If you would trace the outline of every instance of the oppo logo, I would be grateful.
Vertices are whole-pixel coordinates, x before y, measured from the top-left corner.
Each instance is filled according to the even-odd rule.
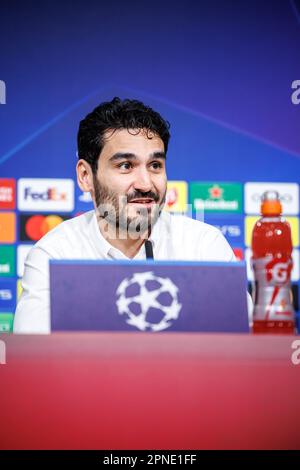
[[[294,80],[292,83],[291,88],[296,91],[294,91],[291,96],[291,100],[294,105],[299,105],[300,103],[300,80]]]
[[[2,80],[0,80],[0,104],[6,104],[6,85],[4,81]]]

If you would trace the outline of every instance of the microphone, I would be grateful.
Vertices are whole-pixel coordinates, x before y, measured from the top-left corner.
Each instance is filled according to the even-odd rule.
[[[146,255],[146,259],[152,259],[154,258],[153,253],[153,248],[152,243],[149,239],[145,240],[145,247]]]

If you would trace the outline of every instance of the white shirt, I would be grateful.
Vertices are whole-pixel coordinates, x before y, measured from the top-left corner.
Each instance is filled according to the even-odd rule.
[[[25,269],[22,284],[23,291],[17,306],[14,322],[14,333],[50,333],[50,301],[49,278],[49,259],[128,259],[122,252],[115,248],[102,236],[98,224],[95,211],[93,210],[82,215],[63,222],[40,239],[30,251],[25,262]],[[152,231],[150,239],[153,246],[154,260],[215,261],[235,261],[234,253],[220,231],[211,225],[183,216],[162,212]],[[146,259],[144,243],[134,259]]]

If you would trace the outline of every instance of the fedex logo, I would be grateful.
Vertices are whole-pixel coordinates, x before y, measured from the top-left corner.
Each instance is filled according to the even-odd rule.
[[[26,187],[25,190],[24,195],[24,199],[27,200],[28,198],[32,198],[34,200],[38,200],[38,199],[46,201],[53,200],[53,201],[66,200],[67,198],[67,193],[59,193],[56,188],[50,188],[44,192],[34,192],[31,187]]]
[[[31,179],[23,178],[18,181],[18,208],[20,211],[41,212],[70,212],[74,210],[74,181],[70,179]]]

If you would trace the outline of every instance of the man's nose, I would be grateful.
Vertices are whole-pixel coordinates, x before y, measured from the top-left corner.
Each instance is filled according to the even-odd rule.
[[[139,171],[138,171],[136,175],[136,178],[134,184],[134,188],[142,192],[147,192],[151,190],[152,190],[152,183],[151,176],[147,170],[148,169],[143,169]]]

